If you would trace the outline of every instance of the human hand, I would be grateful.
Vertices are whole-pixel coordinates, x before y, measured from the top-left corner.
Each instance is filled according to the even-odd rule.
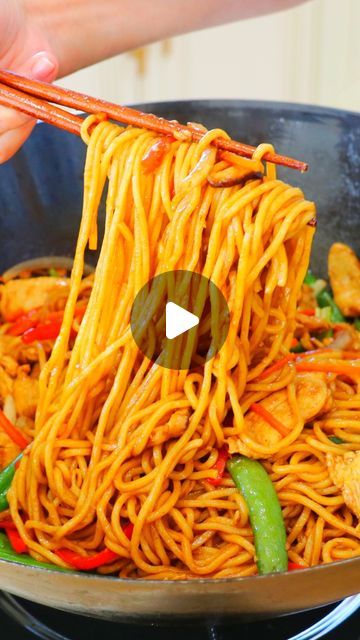
[[[0,68],[12,70],[35,79],[51,82],[57,77],[58,65],[57,59],[45,34],[39,26],[35,24],[27,13],[22,0],[1,0],[0,5]],[[15,153],[31,133],[36,121],[26,115],[4,107],[0,107],[0,163],[5,162]]]

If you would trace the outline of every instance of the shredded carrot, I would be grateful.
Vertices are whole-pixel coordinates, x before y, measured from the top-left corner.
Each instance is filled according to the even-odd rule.
[[[297,354],[290,353],[290,354],[282,358],[266,369],[258,376],[258,379],[262,379],[283,368],[289,362],[294,360],[297,356]]]
[[[3,429],[10,439],[22,449],[24,449],[29,443],[27,439],[23,435],[20,430],[19,430],[12,424],[0,409],[0,429]]]
[[[340,349],[335,349],[330,347],[326,347],[313,350],[309,350],[302,353],[298,355],[298,360],[306,356],[321,354],[334,354],[334,357],[338,357],[338,358],[347,360],[350,359],[360,359],[360,351],[347,351]],[[338,356],[335,354],[339,354]]]
[[[315,314],[315,309],[309,308],[307,309],[299,309],[298,312],[303,315],[310,316],[314,316]]]
[[[309,361],[296,362],[296,370],[300,372],[303,371],[312,371],[330,373],[334,373],[339,375],[343,375],[347,376],[351,378],[360,378],[360,367],[339,363],[341,362],[331,362],[323,361],[319,362]]]
[[[252,411],[261,417],[280,433],[283,437],[284,436],[288,435],[289,431],[284,425],[261,405],[253,403],[250,407],[251,412]]]
[[[291,348],[294,348],[298,346],[299,342],[299,340],[295,338],[293,338],[291,342]]]
[[[341,355],[341,358],[348,360],[351,359],[360,359],[360,351],[343,351]]]

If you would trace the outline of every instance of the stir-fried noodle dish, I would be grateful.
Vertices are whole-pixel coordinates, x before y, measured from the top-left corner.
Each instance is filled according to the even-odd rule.
[[[53,569],[92,571],[124,578],[179,579],[242,577],[304,568],[358,556],[360,547],[360,263],[352,248],[336,242],[329,250],[327,282],[309,271],[312,240],[316,229],[316,206],[305,199],[301,190],[278,180],[274,165],[262,161],[272,145],[260,144],[250,160],[218,149],[211,142],[228,134],[221,130],[204,130],[200,142],[172,138],[134,127],[124,128],[92,115],[83,123],[82,136],[88,147],[85,167],[83,212],[73,261],[45,258],[18,265],[3,274],[0,289],[0,558]],[[219,289],[227,303],[229,318],[226,339],[218,352],[200,362],[195,353],[201,341],[201,327],[192,329],[192,364],[188,368],[163,366],[150,347],[161,344],[163,326],[149,314],[143,329],[151,352],[142,352],[133,337],[131,315],[135,297],[155,276],[180,270],[202,275]],[[205,323],[214,335],[220,314],[216,302],[209,297]],[[98,240],[97,217],[102,196],[107,199],[104,238]],[[100,248],[96,271],[85,269],[85,250]],[[187,338],[185,333],[172,349],[180,352]]]

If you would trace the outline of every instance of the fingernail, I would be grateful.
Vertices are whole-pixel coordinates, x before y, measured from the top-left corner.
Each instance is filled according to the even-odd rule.
[[[34,64],[32,68],[32,75],[38,79],[42,79],[46,78],[52,74],[55,70],[56,65],[52,60],[45,56],[42,56],[37,59]]]

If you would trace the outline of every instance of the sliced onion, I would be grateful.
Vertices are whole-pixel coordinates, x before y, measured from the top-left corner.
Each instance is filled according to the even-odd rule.
[[[187,122],[187,126],[196,131],[203,134],[207,132],[208,130],[205,126],[200,123],[194,122]]]
[[[216,157],[216,150],[212,148],[207,148],[202,152],[201,156],[196,165],[190,172],[182,181],[182,186],[185,185],[188,187],[189,191],[201,184],[207,179],[208,175],[212,168],[214,164]]]
[[[336,335],[333,341],[329,346],[331,349],[336,350],[344,350],[348,348],[349,348],[352,343],[353,337],[350,331],[345,330],[340,330]]]
[[[3,273],[2,277],[4,282],[6,282],[16,277],[24,270],[31,270],[51,268],[64,268],[71,271],[73,264],[73,258],[62,256],[45,256],[24,261],[13,266]],[[84,275],[88,275],[96,270],[92,265],[84,264]]]
[[[14,398],[12,395],[7,395],[4,401],[3,412],[8,419],[12,424],[16,424],[16,408]]]
[[[258,172],[250,171],[246,173],[242,172],[237,175],[232,175],[228,177],[224,178],[218,177],[217,179],[215,175],[209,175],[207,179],[210,185],[215,188],[223,188],[230,187],[238,185],[244,185],[247,180],[254,179],[262,179],[264,175]]]

